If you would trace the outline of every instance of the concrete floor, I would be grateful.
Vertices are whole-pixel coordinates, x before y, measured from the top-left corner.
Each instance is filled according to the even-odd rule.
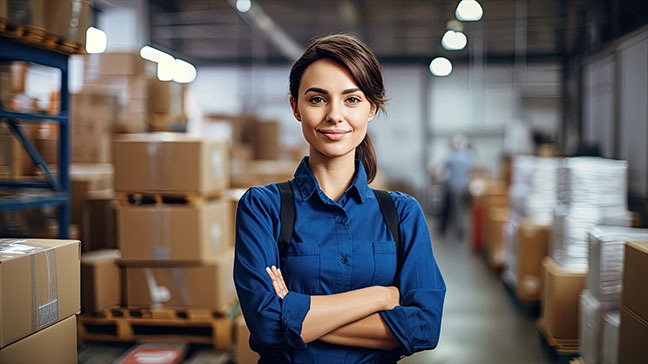
[[[435,350],[417,353],[400,361],[399,364],[506,364],[536,364],[553,362],[542,345],[535,323],[536,318],[520,307],[507,291],[494,270],[489,267],[482,253],[474,251],[470,246],[468,241],[461,241],[454,237],[439,238],[433,236],[433,247],[435,255],[447,285],[447,291],[439,345]]]
[[[514,364],[536,364],[556,362],[543,347],[535,323],[535,317],[519,307],[500,281],[495,272],[488,265],[482,253],[473,251],[468,242],[450,237],[443,239],[433,236],[433,248],[448,287],[445,304],[440,342],[436,350],[417,353],[400,361],[399,364]],[[126,351],[129,347],[94,344],[82,346],[79,352],[79,363],[107,364],[112,362]],[[229,355],[202,349],[191,353],[185,363],[199,364],[206,363],[231,363]]]

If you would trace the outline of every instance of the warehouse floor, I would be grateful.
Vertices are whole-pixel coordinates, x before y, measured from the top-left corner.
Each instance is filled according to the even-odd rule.
[[[433,248],[448,287],[444,310],[440,343],[436,350],[418,353],[399,362],[403,364],[425,364],[429,363],[442,364],[502,364],[506,363],[525,364],[552,363],[551,359],[543,348],[535,323],[535,318],[526,311],[524,307],[520,307],[506,290],[494,271],[488,265],[483,255],[473,250],[467,241],[463,241],[450,237],[443,239],[433,236]],[[87,344],[79,347],[79,364],[107,364],[112,363],[127,350],[129,346],[101,344]],[[188,358],[184,363],[195,364],[211,363],[216,364],[231,363],[229,355],[221,353],[215,353],[207,348],[191,348]]]

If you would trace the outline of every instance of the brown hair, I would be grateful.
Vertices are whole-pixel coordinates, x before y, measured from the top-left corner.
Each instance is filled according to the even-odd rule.
[[[354,80],[370,102],[376,106],[378,110],[385,111],[384,105],[387,101],[380,65],[374,53],[366,44],[351,36],[343,34],[333,34],[312,39],[303,55],[293,64],[289,78],[289,88],[291,97],[297,102],[299,88],[304,72],[309,65],[320,59],[329,59],[345,67],[351,74]],[[377,172],[377,164],[375,151],[368,135],[367,134],[356,150],[356,159],[360,159],[366,170],[369,184],[373,181]]]

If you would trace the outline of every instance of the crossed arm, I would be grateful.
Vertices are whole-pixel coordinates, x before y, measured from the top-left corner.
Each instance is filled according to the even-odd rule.
[[[400,343],[377,312],[391,309],[399,305],[400,295],[396,287],[373,286],[347,292],[331,295],[311,296],[311,306],[303,322],[301,336],[306,343],[318,340],[333,344],[380,349],[392,349],[398,347]],[[265,270],[270,277],[276,294],[283,299],[289,292],[280,271],[274,266]]]

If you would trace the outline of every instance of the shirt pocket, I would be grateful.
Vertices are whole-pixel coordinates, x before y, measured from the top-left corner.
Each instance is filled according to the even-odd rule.
[[[397,261],[397,256],[396,243],[393,241],[378,241],[373,243],[374,270],[372,284],[373,285],[389,286],[393,284],[396,271]]]
[[[286,256],[281,260],[281,271],[289,290],[307,294],[322,294],[320,282],[321,276],[320,264],[321,260],[320,247],[318,243],[296,243],[292,242],[289,246],[286,252]]]

